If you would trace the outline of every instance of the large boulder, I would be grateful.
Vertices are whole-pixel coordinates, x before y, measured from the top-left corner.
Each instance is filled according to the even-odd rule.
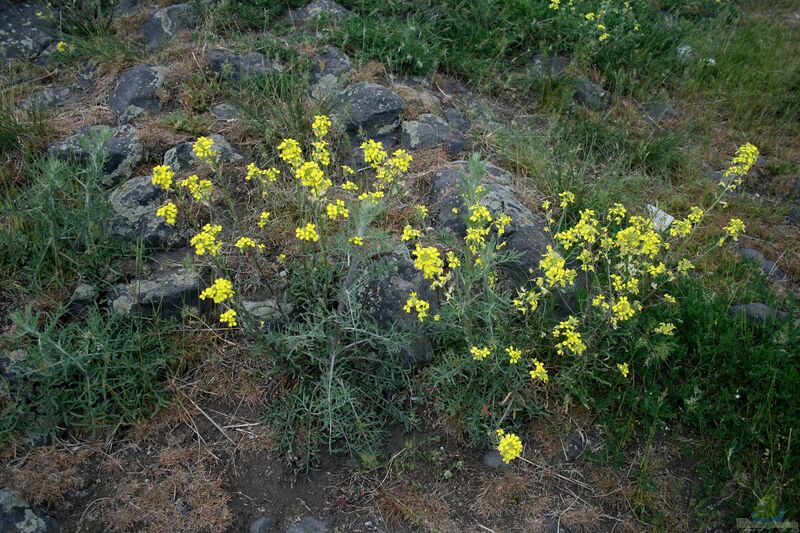
[[[168,150],[164,156],[164,164],[171,166],[176,173],[182,168],[188,168],[202,163],[194,154],[192,149],[193,141],[189,141],[176,146]],[[244,161],[244,158],[234,150],[224,137],[218,134],[211,134],[207,136],[214,141],[214,147],[217,151],[222,161],[232,163],[240,163]]]
[[[12,2],[5,0],[0,3],[0,59],[4,62],[14,59],[34,59],[54,41],[53,34],[56,27],[56,17],[36,16],[37,13],[47,14],[51,12],[45,1],[34,1]]]
[[[120,123],[124,123],[145,112],[156,112],[160,110],[160,102],[157,96],[157,92],[163,84],[166,68],[161,66],[142,64],[134,67],[125,72],[120,78],[108,98],[108,105],[118,116]]]
[[[400,125],[401,116],[405,107],[401,97],[386,87],[368,82],[361,82],[350,86],[337,97],[331,115],[335,122],[342,127],[354,142],[361,138],[383,139],[391,136],[396,133]]]
[[[424,279],[421,272],[416,268],[406,247],[402,247],[381,258],[377,270],[381,275],[380,279],[369,286],[363,298],[363,306],[368,316],[382,327],[390,327],[411,332],[412,337],[407,347],[401,350],[401,356],[409,367],[415,367],[423,364],[431,358],[433,351],[424,327],[415,314],[405,313],[404,307],[410,294],[415,291],[419,298],[426,300],[431,306],[429,311],[430,317],[435,314],[438,307],[435,293],[430,289],[430,282]]]
[[[206,59],[211,70],[221,76],[219,77],[235,80],[246,79],[252,77],[280,73],[280,68],[262,53],[254,52],[242,56],[220,49],[210,49],[206,55]]]
[[[159,48],[174,37],[178,32],[195,27],[200,19],[198,11],[191,3],[182,3],[173,5],[156,10],[149,16],[140,29],[140,33],[145,42],[145,48],[149,51]]]
[[[118,130],[107,126],[100,125],[82,128],[67,139],[49,144],[47,148],[48,155],[67,161],[72,161],[79,164],[86,164],[89,160],[89,154],[86,149],[86,140],[93,135],[103,135],[108,139],[102,144],[106,154],[106,158],[103,169],[107,185],[114,186],[124,179],[129,179],[142,158],[143,150],[142,145],[134,138],[126,136]]]
[[[493,214],[505,214],[511,217],[512,221],[505,231],[503,239],[507,244],[505,248],[518,254],[519,267],[510,269],[516,278],[524,278],[530,269],[537,269],[541,257],[547,245],[551,243],[547,233],[545,220],[519,201],[513,189],[513,176],[506,171],[489,163],[482,181],[487,193],[482,202]],[[467,211],[460,193],[461,183],[461,176],[468,172],[466,161],[456,161],[433,171],[429,204],[432,208],[432,216],[435,227],[452,231],[460,240],[465,237],[467,227],[464,218]]]
[[[203,282],[200,273],[186,268],[176,268],[176,269],[159,272],[144,280],[135,280],[130,283],[118,286],[111,293],[109,298],[112,309],[116,312],[134,316],[152,316],[157,314],[164,317],[179,317],[186,306],[199,306],[199,296]]]
[[[166,194],[163,189],[153,184],[151,176],[140,176],[126,181],[114,190],[109,198],[113,213],[107,223],[107,233],[113,237],[127,241],[134,241],[141,239],[144,246],[154,249],[165,249],[180,243],[182,239],[178,236],[173,227],[167,224],[163,218],[156,215],[156,211],[164,202]]]
[[[321,100],[327,98],[335,94],[341,83],[352,69],[349,57],[338,48],[331,46],[326,46],[321,52],[314,57],[310,75],[311,83],[310,92],[313,98]]]
[[[306,23],[321,17],[342,18],[350,17],[352,13],[344,7],[336,2],[331,0],[315,0],[302,8],[288,10],[288,16],[291,21],[299,23]]]
[[[55,520],[31,507],[18,490],[0,490],[0,530],[4,533],[54,533],[61,530]]]

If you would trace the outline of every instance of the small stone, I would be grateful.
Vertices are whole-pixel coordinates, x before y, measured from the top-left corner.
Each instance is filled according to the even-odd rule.
[[[206,59],[212,71],[220,75],[222,78],[234,80],[242,80],[257,76],[276,74],[281,72],[280,68],[263,54],[256,52],[249,53],[242,56],[220,49],[210,49],[206,55]]]
[[[386,87],[371,83],[361,82],[350,86],[337,97],[331,115],[333,120],[343,128],[355,144],[362,134],[364,138],[382,138],[390,136],[396,133],[400,125],[400,118],[405,106],[401,97]]]
[[[642,107],[642,111],[646,117],[654,123],[657,124],[677,118],[679,115],[678,111],[670,104],[666,102],[653,102]]]
[[[215,105],[211,109],[211,113],[217,118],[221,120],[235,120],[238,115],[238,111],[236,107],[229,104],[224,103]]]
[[[665,232],[671,225],[675,219],[673,216],[661,210],[655,206],[648,204],[646,207],[653,223],[655,229],[659,232]]]
[[[124,73],[120,78],[108,98],[108,105],[118,116],[120,123],[125,123],[145,112],[158,112],[161,106],[156,93],[163,83],[166,69],[160,66],[150,65],[137,65]]]
[[[69,308],[70,312],[76,315],[81,315],[87,312],[89,307],[94,304],[99,295],[98,289],[92,285],[84,283],[80,283],[74,290],[69,302]]]
[[[565,71],[570,62],[569,58],[553,54],[550,55],[542,55],[534,57],[528,64],[528,69],[537,76],[542,77],[560,77]]]
[[[107,223],[107,231],[109,235],[127,241],[134,241],[141,239],[145,247],[156,249],[164,249],[182,242],[173,227],[167,224],[163,218],[156,215],[156,211],[163,203],[165,196],[165,191],[152,183],[152,176],[142,176],[128,180],[114,190],[109,198],[113,213]]]
[[[470,123],[456,108],[452,107],[448,107],[444,109],[445,117],[452,128],[462,132],[466,132],[470,127]]]
[[[156,10],[149,16],[140,29],[140,33],[145,41],[145,48],[149,51],[155,50],[170,40],[180,31],[195,27],[200,19],[199,14],[191,2],[173,5]]]
[[[599,434],[593,430],[583,432],[573,432],[566,438],[565,447],[567,461],[572,462],[583,456],[586,451],[597,452],[602,448],[603,442]]]
[[[253,318],[267,322],[280,320],[290,315],[294,309],[292,305],[287,303],[277,304],[279,303],[272,299],[257,301],[243,301],[242,306],[245,312],[251,315]]]
[[[54,533],[59,531],[59,526],[54,519],[33,509],[19,491],[5,489],[0,491],[0,530],[4,533]]]
[[[200,289],[202,282],[200,274],[186,268],[178,268],[173,270],[157,273],[145,280],[135,280],[130,283],[119,286],[113,290],[109,299],[113,310],[127,315],[149,317],[157,314],[166,317],[180,317],[183,308],[187,306],[198,306]]]
[[[339,18],[347,18],[353,14],[340,4],[331,0],[316,0],[301,8],[289,10],[289,19],[295,22],[302,23],[310,22],[317,18],[324,16],[328,16],[334,19]]]
[[[70,102],[71,91],[69,87],[65,86],[55,86],[42,89],[33,93],[20,103],[22,108],[30,111],[32,110],[52,108],[57,107],[61,107]]]
[[[505,463],[502,458],[502,456],[499,451],[495,450],[489,450],[483,455],[482,460],[483,464],[489,468],[498,471],[502,471],[506,470],[510,468],[510,464]]]
[[[303,517],[296,523],[286,530],[286,533],[328,533],[328,528],[326,522],[313,517]]]
[[[265,515],[262,515],[252,522],[249,528],[249,533],[266,533],[271,530],[274,524],[274,520],[270,517]]]
[[[607,109],[610,103],[610,98],[609,93],[596,83],[586,78],[580,78],[577,83],[574,98],[577,102],[591,109],[600,111]]]
[[[164,164],[171,166],[172,170],[176,172],[183,168],[191,167],[202,163],[194,154],[192,148],[194,141],[189,141],[176,146],[168,150],[164,156]],[[213,140],[213,147],[217,152],[222,161],[230,163],[241,163],[245,160],[240,154],[236,152],[224,137],[218,134],[211,134],[207,136]]]
[[[749,248],[742,248],[737,250],[737,253],[744,258],[758,263],[763,274],[774,281],[784,281],[788,278],[787,274],[772,261],[767,259],[757,250]]]

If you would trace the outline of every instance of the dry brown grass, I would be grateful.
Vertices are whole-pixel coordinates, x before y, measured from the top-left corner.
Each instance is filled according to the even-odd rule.
[[[480,491],[471,508],[474,513],[483,518],[488,518],[514,511],[517,506],[523,503],[526,499],[529,483],[527,476],[516,472],[506,472],[499,476],[492,476],[484,478],[480,485]]]
[[[422,531],[456,532],[461,530],[456,523],[449,518],[451,507],[433,491],[414,485],[400,485],[381,490],[376,498],[377,505],[386,522],[409,525]]]
[[[35,505],[45,505],[49,507],[65,507],[70,492],[82,488],[86,485],[89,471],[86,467],[87,462],[97,451],[93,448],[86,447],[72,450],[50,446],[30,450],[19,462],[13,463],[3,473],[4,482],[21,491],[29,502]]]

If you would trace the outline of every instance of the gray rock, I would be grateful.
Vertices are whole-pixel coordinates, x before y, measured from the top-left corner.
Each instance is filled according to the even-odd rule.
[[[76,315],[80,315],[86,312],[91,305],[95,302],[99,295],[99,292],[96,287],[85,283],[80,283],[74,290],[69,302],[69,308],[70,312]]]
[[[758,263],[763,274],[770,279],[774,281],[784,281],[789,278],[784,271],[778,267],[776,263],[767,259],[757,250],[749,248],[742,248],[737,250],[737,253],[744,258]]]
[[[33,509],[23,497],[19,491],[5,489],[0,491],[0,530],[4,533],[54,533],[60,531],[57,522],[52,518]]]
[[[45,18],[36,16],[37,11],[46,14],[51,12],[45,1],[26,1],[15,3],[6,0],[0,3],[0,58],[4,63],[14,59],[34,59],[54,41],[53,34],[56,28],[57,18],[53,17]]]
[[[279,321],[288,316],[292,313],[294,309],[292,305],[287,303],[280,304],[272,299],[265,299],[267,300],[253,301],[246,300],[242,302],[242,306],[245,312],[253,317],[254,319],[266,322],[272,322]]]
[[[186,268],[175,268],[177,269],[156,273],[147,279],[134,281],[117,287],[112,291],[109,298],[112,309],[116,312],[134,316],[152,316],[157,314],[166,317],[179,317],[184,307],[189,306],[199,306],[199,296],[202,284],[201,274]]]
[[[164,164],[171,166],[176,173],[182,168],[191,167],[201,163],[201,162],[194,154],[192,150],[193,141],[183,143],[172,148],[167,151],[164,156]],[[240,163],[244,161],[244,158],[234,150],[224,137],[218,134],[211,134],[207,136],[214,141],[214,147],[217,151],[222,161],[232,163]]]
[[[320,100],[325,99],[334,95],[347,75],[352,69],[349,57],[338,48],[331,46],[326,46],[322,52],[314,57],[310,75],[311,83],[310,92],[313,98]]]
[[[135,66],[124,73],[120,78],[108,98],[108,105],[118,116],[120,123],[124,123],[144,112],[156,112],[160,110],[160,102],[157,97],[157,92],[163,83],[166,67],[144,64]]]
[[[586,78],[580,78],[577,82],[575,92],[573,97],[579,103],[593,110],[603,110],[607,109],[610,103],[610,94],[599,85]]]
[[[22,108],[30,111],[40,109],[45,109],[64,106],[71,101],[71,91],[69,87],[65,86],[54,86],[42,89],[33,93],[23,100],[21,104]]]
[[[448,123],[444,120],[432,114],[423,114],[413,121],[403,121],[401,127],[401,146],[410,150],[430,149],[442,145],[449,146],[451,140],[456,137],[462,138],[459,132],[451,129]]]
[[[642,111],[646,118],[656,124],[657,124],[677,118],[680,114],[672,105],[667,102],[655,102],[642,106]]]
[[[800,204],[791,204],[789,207],[789,211],[787,217],[787,221],[791,224],[800,225]]]
[[[567,460],[573,462],[582,456],[588,450],[592,452],[597,452],[602,448],[603,442],[599,434],[593,430],[583,432],[576,431],[567,436],[565,443],[565,449]]]
[[[315,0],[302,8],[289,10],[288,15],[289,19],[295,22],[302,23],[310,22],[319,17],[327,16],[334,19],[339,18],[346,18],[353,14],[341,5],[331,0]]]
[[[220,49],[211,49],[205,56],[211,70],[226,79],[237,80],[242,80],[257,76],[276,74],[280,73],[280,68],[263,54],[256,52],[249,53],[242,56]]]
[[[265,515],[262,515],[252,522],[249,528],[249,533],[266,533],[271,530],[274,524],[274,520],[270,517]]]
[[[102,125],[81,128],[73,135],[67,139],[49,144],[47,149],[48,155],[62,160],[74,162],[83,165],[89,163],[89,154],[86,148],[86,144],[92,135],[102,135],[109,138],[102,144],[106,154],[103,170],[107,185],[114,186],[124,179],[130,178],[143,156],[143,147],[136,139],[125,136],[117,136],[123,132]]]
[[[740,304],[732,305],[729,311],[730,315],[735,317],[744,316],[750,323],[762,324],[774,322],[784,322],[789,319],[788,313],[776,310],[762,303],[748,303],[746,304]]]
[[[364,295],[362,302],[367,315],[380,326],[391,327],[412,332],[412,337],[407,348],[402,349],[400,355],[409,367],[415,367],[425,363],[431,358],[433,351],[424,329],[415,315],[406,313],[403,309],[410,293],[417,292],[419,298],[426,300],[430,305],[429,315],[432,316],[437,312],[438,306],[435,293],[430,289],[430,284],[415,267],[408,250],[403,246],[380,259],[381,279],[371,284]]]
[[[328,528],[326,522],[313,517],[303,517],[296,523],[286,530],[286,533],[328,533]]]
[[[646,207],[656,231],[664,232],[671,226],[675,219],[673,216],[661,210],[655,206],[648,204]]]
[[[200,19],[199,14],[191,3],[185,3],[168,6],[154,11],[142,25],[140,32],[145,42],[146,50],[151,51],[160,47],[176,35],[180,31],[195,27]]]
[[[363,135],[363,138],[375,138],[379,139],[389,137],[396,133],[400,125],[400,118],[405,106],[401,97],[384,86],[365,82],[361,82],[350,86],[337,97],[331,115],[334,121],[344,129],[354,143]]]
[[[514,268],[509,267],[510,272],[515,278],[526,279],[529,269],[538,269],[539,260],[550,240],[545,232],[546,224],[543,218],[533,212],[516,198],[512,185],[512,175],[488,162],[482,184],[488,191],[482,203],[494,214],[503,213],[511,217],[512,222],[506,229],[503,239],[507,242],[506,249],[513,251],[518,255],[519,265]],[[429,204],[431,208],[434,226],[452,231],[461,239],[466,235],[466,226],[463,217],[467,214],[460,193],[461,180],[460,175],[468,173],[466,161],[456,161],[433,171]],[[458,209],[458,213],[453,213],[453,208]]]
[[[554,54],[549,55],[539,55],[533,58],[528,64],[528,70],[535,75],[541,77],[560,77],[565,71],[570,62],[570,58]]]
[[[156,211],[163,203],[166,195],[163,189],[153,184],[151,176],[140,176],[126,181],[114,190],[109,198],[113,213],[107,223],[106,229],[108,234],[113,237],[128,241],[142,240],[144,246],[155,249],[164,249],[182,242],[172,226],[168,225],[163,218],[156,215]]]
[[[117,4],[115,5],[114,12],[115,17],[126,17],[138,14],[142,7],[146,5],[147,0],[117,0]]]
[[[452,128],[462,132],[466,132],[470,127],[470,123],[456,108],[452,107],[448,107],[444,109],[445,117]]]
[[[512,466],[509,464],[507,464],[503,461],[502,456],[497,450],[489,450],[483,455],[482,460],[483,464],[489,468],[496,471],[503,471],[507,470]]]
[[[232,105],[224,103],[219,104],[215,105],[211,108],[211,113],[217,118],[221,120],[235,120],[238,115],[238,111],[236,107]]]

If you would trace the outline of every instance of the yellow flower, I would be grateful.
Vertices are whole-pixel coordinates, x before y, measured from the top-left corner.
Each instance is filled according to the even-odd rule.
[[[545,370],[544,364],[537,359],[533,359],[534,369],[529,372],[529,374],[532,380],[538,380],[546,384],[549,380],[549,376],[546,369]]]
[[[599,35],[598,39],[601,43],[602,42],[606,41],[609,37],[610,36],[609,33],[605,32],[600,35]]]
[[[425,317],[427,317],[430,306],[428,302],[417,297],[417,292],[412,292],[409,297],[404,307],[405,312],[408,313],[416,312],[419,320],[423,322]]]
[[[424,205],[420,204],[418,204],[414,207],[416,212],[420,218],[424,218],[428,216],[429,212],[428,207]]]
[[[401,238],[402,241],[409,241],[420,237],[421,231],[413,228],[407,224],[404,228]]]
[[[724,177],[742,177],[748,173],[756,162],[759,156],[759,151],[755,146],[749,143],[746,143],[738,148],[732,161],[732,165],[724,172]]]
[[[476,224],[481,224],[490,222],[493,220],[491,215],[488,209],[484,206],[479,204],[475,204],[469,208],[470,214],[469,221]]]
[[[630,302],[626,296],[622,296],[611,306],[612,314],[613,312],[612,322],[615,326],[621,321],[626,321],[633,317],[636,311],[634,306]]]
[[[497,434],[500,439],[497,448],[501,455],[503,461],[507,464],[521,455],[523,448],[522,440],[516,435],[512,433],[505,434],[502,429],[498,429]],[[552,0],[553,2],[557,2],[559,0]]]
[[[251,238],[242,236],[236,241],[235,245],[239,250],[243,252],[249,248],[257,248],[257,243]]]
[[[548,244],[545,255],[544,254],[540,262],[540,268],[544,271],[545,277],[550,287],[554,287],[558,285],[564,287],[572,285],[577,275],[576,270],[566,268],[566,260]]]
[[[575,194],[569,191],[564,191],[558,194],[560,201],[560,207],[565,208],[576,201],[576,197]]]
[[[746,230],[745,225],[741,219],[733,218],[729,220],[729,224],[723,228],[726,232],[734,241],[738,241],[739,236]]]
[[[285,262],[287,257],[285,253],[282,253],[277,256],[277,258],[278,262],[283,263]]]
[[[448,268],[453,269],[459,268],[461,266],[461,262],[458,256],[452,251],[448,251],[446,255],[447,260],[448,264]]]
[[[432,279],[436,276],[442,274],[443,270],[443,262],[438,249],[432,246],[423,247],[417,242],[415,249],[411,252],[415,259],[414,264],[417,269],[422,271],[425,279]]]
[[[214,140],[208,137],[201,136],[193,143],[192,150],[195,156],[199,159],[205,162],[211,162],[217,157],[218,153],[214,146]]]
[[[664,300],[668,302],[669,303],[674,304],[677,302],[676,301],[675,297],[667,293],[666,292],[663,296]]]
[[[561,339],[561,341],[555,345],[558,354],[563,355],[568,351],[576,355],[580,355],[587,350],[580,333],[576,331],[578,320],[576,317],[572,316],[566,320],[559,323],[552,332],[552,336],[557,339]]]
[[[152,182],[153,184],[161,187],[166,190],[170,189],[173,181],[174,173],[169,165],[158,165],[152,169]]]
[[[541,204],[541,208],[545,210],[550,210],[552,205],[550,200],[543,200]]]
[[[560,6],[560,1],[562,0],[550,0],[550,2],[548,8],[554,10],[558,10]]]
[[[435,322],[436,322],[440,321],[441,317],[439,314],[435,314],[433,318]]]
[[[360,146],[363,152],[365,162],[374,167],[380,164],[387,158],[388,154],[383,149],[382,143],[371,139],[362,143]]]
[[[353,182],[348,180],[341,185],[341,188],[346,191],[358,191],[359,188],[358,185]]]
[[[200,256],[204,255],[207,251],[212,256],[216,256],[222,246],[222,243],[216,239],[216,235],[222,231],[222,227],[219,225],[206,224],[202,229],[202,231],[190,239],[190,245],[195,247],[195,253]]]
[[[300,240],[304,240],[316,242],[319,240],[319,236],[316,230],[316,225],[309,222],[302,228],[296,228],[296,237]]]
[[[312,126],[312,130],[315,136],[319,138],[326,136],[332,123],[328,117],[324,115],[316,115],[314,119]]]
[[[470,350],[474,360],[481,361],[487,358],[491,353],[490,348],[484,347],[472,346]]]
[[[348,242],[353,245],[358,246],[363,246],[364,242],[363,238],[360,236],[353,236],[348,239]]]
[[[299,166],[295,172],[296,179],[299,179],[302,185],[310,189],[313,195],[318,197],[323,195],[332,184],[330,180],[324,176],[323,172],[320,168],[318,163],[314,161],[307,161]]]
[[[361,201],[367,201],[372,203],[376,203],[380,201],[384,196],[384,191],[376,191],[372,192],[364,192],[356,198]]]
[[[234,327],[238,325],[236,319],[237,313],[234,309],[230,309],[220,314],[220,322],[227,325],[229,327]]]
[[[339,199],[332,203],[328,203],[326,207],[327,217],[331,220],[335,220],[339,218],[349,218],[349,211],[345,205],[344,201]]]
[[[259,218],[258,225],[260,228],[264,228],[267,224],[271,213],[266,211],[264,211],[260,213]]]
[[[198,202],[208,200],[213,186],[210,180],[206,179],[201,179],[196,175],[190,175],[190,176],[180,181],[179,185],[188,189],[194,200]]]
[[[233,283],[229,280],[224,278],[217,278],[212,285],[203,290],[200,295],[201,300],[212,299],[216,305],[234,297]]]
[[[516,364],[522,356],[522,351],[512,346],[507,346],[506,351],[509,356],[509,360],[510,364]]]
[[[594,21],[596,16],[594,12],[589,12],[584,15],[584,18],[589,21]]]
[[[280,170],[275,168],[261,169],[253,163],[249,163],[246,168],[247,172],[245,176],[245,180],[248,181],[258,177],[262,184],[267,181],[274,182],[277,180],[277,176],[280,174]]]
[[[616,365],[618,370],[623,377],[623,378],[627,378],[629,374],[629,367],[627,361],[626,363],[618,364]]]
[[[69,49],[69,45],[65,42],[63,41],[59,41],[56,46],[57,51],[61,53],[66,53]]]
[[[611,306],[606,301],[605,295],[599,294],[593,298],[592,302],[592,306],[600,308],[604,310],[609,310]]]
[[[535,311],[538,307],[541,294],[534,290],[519,289],[517,298],[513,300],[513,304],[516,309],[523,314],[527,313],[528,310]]]
[[[451,209],[451,211],[453,214],[457,214],[459,213],[459,209],[455,207]]]
[[[342,165],[342,169],[345,174],[350,175],[354,174],[355,172],[352,168],[346,165]]]
[[[512,218],[505,214],[500,214],[496,219],[494,223],[498,236],[502,236],[505,232],[506,227],[511,224]]]
[[[161,207],[156,211],[156,215],[165,219],[166,223],[169,225],[175,225],[176,219],[178,212],[177,206],[173,202],[169,202]]]
[[[314,161],[318,162],[321,166],[326,166],[330,165],[330,154],[327,148],[327,143],[324,141],[316,141],[312,143],[313,149],[311,157]]]
[[[690,270],[695,268],[693,263],[687,259],[683,257],[678,263],[677,268],[678,272],[682,274],[686,274]]]
[[[654,327],[654,332],[670,336],[673,336],[676,329],[675,325],[671,323],[667,323],[661,322],[655,329]]]
[[[302,165],[303,161],[302,151],[299,144],[295,139],[287,138],[280,143],[277,148],[279,152],[279,157],[295,169]]]

